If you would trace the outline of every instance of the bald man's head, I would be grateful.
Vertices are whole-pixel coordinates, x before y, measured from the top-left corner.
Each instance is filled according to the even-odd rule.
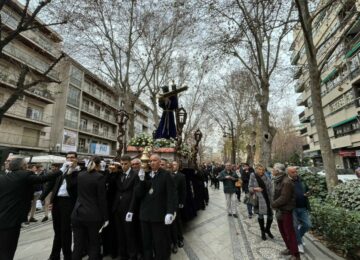
[[[291,166],[287,168],[287,172],[290,177],[292,178],[296,178],[297,176],[297,168],[293,166]]]
[[[157,171],[160,167],[161,159],[159,155],[158,154],[154,154],[150,156],[150,166],[152,170],[153,171]]]

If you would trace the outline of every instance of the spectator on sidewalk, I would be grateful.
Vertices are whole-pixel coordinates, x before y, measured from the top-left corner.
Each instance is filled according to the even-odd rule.
[[[293,211],[294,227],[296,235],[298,247],[300,253],[304,253],[303,238],[305,234],[311,227],[311,222],[309,214],[310,208],[310,204],[308,198],[309,194],[309,190],[308,188],[298,175],[295,167],[290,167],[288,170],[288,174],[290,178],[294,181],[295,187],[295,196],[296,206]]]
[[[240,165],[236,165],[235,172],[238,177],[238,180],[235,184],[236,188],[236,193],[238,202],[240,202],[241,196],[241,188],[242,186],[241,173],[240,171],[241,167]]]
[[[271,229],[271,225],[273,221],[273,212],[271,208],[271,203],[272,185],[271,181],[265,174],[265,168],[261,165],[257,165],[255,173],[251,174],[249,182],[249,191],[251,196],[254,195],[256,196],[256,204],[254,210],[258,215],[258,222],[260,227],[262,240],[266,240],[266,233],[270,238],[274,238],[270,230]],[[264,216],[267,216],[266,228],[265,225],[265,221]]]
[[[220,173],[218,179],[223,182],[223,186],[227,205],[227,208],[228,216],[232,216],[236,218],[238,218],[236,211],[235,194],[236,190],[235,183],[238,179],[238,177],[235,172],[232,171],[232,166],[230,162],[225,163],[225,169],[221,172]]]
[[[295,207],[295,194],[294,183],[288,176],[284,171],[286,167],[282,164],[276,163],[273,169],[273,180],[274,190],[272,206],[276,211],[276,216],[278,224],[279,230],[286,245],[287,249],[281,252],[282,255],[291,255],[291,260],[296,260],[300,258],[293,222],[292,212]]]
[[[45,182],[60,176],[68,164],[64,164],[61,170],[55,173],[47,175],[39,176],[30,171],[27,170],[27,162],[22,158],[17,158],[10,160],[7,174],[0,174],[0,259],[9,260],[13,259],[17,246],[20,233],[21,223],[27,221],[27,215],[31,206],[31,201],[33,194],[33,185]]]
[[[249,187],[248,189],[249,184],[250,176],[252,172],[254,172],[253,168],[249,166],[249,164],[248,163],[244,163],[242,168],[241,175],[243,192],[245,193],[244,203],[247,205],[248,215],[249,218],[252,218],[253,214],[253,206],[250,202],[249,199]]]
[[[44,185],[40,184],[36,184],[35,186],[34,184],[34,190],[32,202],[31,207],[29,214],[29,218],[26,224],[30,224],[30,222],[35,222],[39,221],[33,216],[35,216],[37,201],[41,195],[42,193],[43,188],[41,187]],[[43,168],[41,164],[33,164],[35,165],[31,165],[30,169],[33,173],[37,175],[41,175],[43,171]]]

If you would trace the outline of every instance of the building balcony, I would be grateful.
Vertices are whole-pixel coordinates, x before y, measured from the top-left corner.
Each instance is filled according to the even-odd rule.
[[[293,75],[293,79],[299,79],[302,73],[302,68],[303,70],[302,66],[300,66],[296,68]]]
[[[303,95],[300,95],[296,100],[297,106],[304,106],[305,102],[306,103],[304,99],[303,101]]]
[[[305,111],[302,111],[299,115],[298,114],[300,121],[302,117],[303,118],[305,115]]]
[[[307,132],[307,127],[304,128],[300,130],[300,135],[304,135],[307,134],[308,130]]]
[[[29,53],[25,51],[20,48],[16,47],[14,43],[8,43],[3,49],[3,53],[17,60],[38,71],[41,73],[43,73],[47,71],[51,64],[48,63],[38,58],[33,55],[29,55]],[[50,77],[51,77],[56,80],[59,80],[59,72],[53,69],[48,73],[49,78]]]
[[[25,94],[41,100],[49,104],[50,104],[54,103],[55,99],[52,95],[52,93],[48,90],[46,85],[38,84],[37,86],[25,91]],[[17,88],[16,85],[17,82],[10,75],[2,74],[0,71],[0,84],[2,84],[10,88],[15,90]]]
[[[103,121],[107,123],[109,123],[113,125],[117,125],[115,116],[111,114],[103,112],[102,113],[98,110],[96,110],[93,108],[91,108],[88,106],[83,105],[82,108],[81,112],[85,113]]]
[[[19,35],[23,37],[27,40],[30,41],[36,45],[38,47],[49,54],[50,55],[57,58],[61,53],[58,49],[54,48],[55,43],[52,41],[46,38],[47,37],[40,32],[38,32],[38,34],[32,30],[29,30],[24,32]],[[13,15],[9,15],[5,10],[1,10],[2,21],[4,25],[11,29],[12,30],[16,30],[17,27],[20,21],[20,17],[15,18]]]
[[[81,126],[80,129],[80,131],[86,134],[87,134],[98,137],[99,138],[103,138],[114,141],[116,140],[116,136],[114,134],[107,132],[101,131],[97,129],[94,129],[88,128],[85,126]]]
[[[294,51],[291,57],[291,63],[292,65],[296,65],[300,57],[300,52],[298,51]]]
[[[51,126],[52,120],[52,115],[50,115],[43,113],[29,113],[26,108],[20,107],[15,104],[5,113],[5,116],[25,121],[32,123],[35,123],[44,126]],[[1,106],[5,103],[0,102],[0,106]]]
[[[296,93],[300,93],[304,91],[305,87],[305,83],[303,82],[298,81],[298,82],[295,84],[294,89]]]
[[[90,87],[85,83],[84,85],[83,83],[83,88],[82,88],[85,94],[89,95],[91,98],[95,98],[101,102],[114,108],[117,110],[120,108],[118,102],[112,100],[112,101],[109,100],[106,95],[104,95],[96,91],[97,92],[92,91]]]
[[[310,145],[308,144],[302,146],[303,151],[311,150],[310,149]]]
[[[0,144],[12,147],[29,149],[40,150],[48,150],[50,147],[50,139],[46,139],[38,137],[36,137],[26,136],[25,132],[24,135],[17,134],[12,132],[0,132]]]
[[[311,121],[309,117],[305,117],[305,116],[301,118],[300,119],[300,123],[305,124],[306,123],[310,123]]]

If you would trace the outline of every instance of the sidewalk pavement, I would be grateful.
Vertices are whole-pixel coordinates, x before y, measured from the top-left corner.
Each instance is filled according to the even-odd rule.
[[[186,225],[184,237],[184,248],[179,249],[178,253],[171,257],[172,260],[205,260],[210,259],[229,260],[233,259],[240,260],[257,260],[284,259],[279,254],[285,247],[275,222],[273,224],[271,230],[276,239],[261,240],[259,227],[256,217],[248,219],[246,207],[241,201],[238,205],[237,209],[239,218],[228,217],[225,207],[225,197],[222,190],[215,190],[209,187],[210,199],[209,206],[203,211],[198,211],[198,216]],[[53,236],[52,223],[50,221],[43,223],[39,222],[33,223],[22,229],[19,243],[15,258],[17,260],[46,260],[50,253],[51,249]],[[305,239],[305,254],[301,255],[301,259],[316,260],[339,260],[344,259],[339,257],[325,247],[319,241],[308,235]],[[40,221],[43,213],[37,213],[36,216]],[[112,258],[104,258],[104,260],[109,260]]]

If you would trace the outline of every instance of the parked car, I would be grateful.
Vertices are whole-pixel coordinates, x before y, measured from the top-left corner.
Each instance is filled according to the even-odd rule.
[[[347,182],[352,180],[356,180],[358,179],[353,170],[351,169],[336,169],[336,172],[338,176],[339,181],[343,182]],[[325,170],[323,170],[316,173],[319,175],[324,176],[325,176]]]

